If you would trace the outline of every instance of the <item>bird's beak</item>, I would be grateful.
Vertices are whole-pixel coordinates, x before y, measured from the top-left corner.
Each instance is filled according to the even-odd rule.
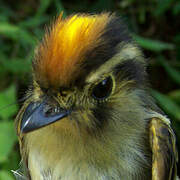
[[[30,104],[29,104],[24,113],[22,119],[21,123],[20,128],[21,133],[26,133],[40,128],[55,122],[62,119],[70,114],[70,110],[63,109],[59,109],[58,112],[52,114],[48,114],[48,113],[44,111],[46,104],[44,103],[38,104],[32,103]]]

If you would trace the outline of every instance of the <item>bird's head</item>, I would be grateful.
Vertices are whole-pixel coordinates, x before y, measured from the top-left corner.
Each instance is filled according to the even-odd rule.
[[[126,131],[130,127],[135,130],[135,126],[139,126],[140,123],[136,117],[142,115],[139,105],[141,103],[137,91],[143,88],[146,74],[145,69],[146,63],[139,49],[129,35],[120,18],[117,17],[113,14],[103,13],[98,15],[77,14],[64,19],[60,16],[46,33],[45,37],[38,47],[35,53],[35,58],[33,61],[33,88],[29,92],[30,96],[24,104],[18,116],[18,134],[22,134],[33,131],[37,131],[46,126],[52,126],[57,130],[67,129],[73,132],[73,127],[77,127],[89,133],[100,132],[110,124]],[[117,125],[117,120],[121,124]]]

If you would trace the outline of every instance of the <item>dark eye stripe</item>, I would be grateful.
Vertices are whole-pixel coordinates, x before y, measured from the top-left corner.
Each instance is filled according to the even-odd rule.
[[[144,63],[140,62],[136,61],[138,60],[131,59],[126,61],[121,64],[120,64],[113,68],[115,69],[113,70],[116,77],[119,73],[122,79],[135,80],[136,83],[140,85],[144,84],[144,83],[146,80],[146,67]]]

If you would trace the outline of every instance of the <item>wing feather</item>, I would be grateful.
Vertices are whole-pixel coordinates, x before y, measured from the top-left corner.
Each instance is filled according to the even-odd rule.
[[[159,118],[152,118],[150,122],[150,129],[149,127],[150,133],[150,143],[152,151],[152,180],[176,180],[177,176],[177,169],[176,165],[178,160],[178,156],[176,148],[175,137],[174,133],[171,127],[170,128],[170,123],[167,123],[167,118],[166,120]]]

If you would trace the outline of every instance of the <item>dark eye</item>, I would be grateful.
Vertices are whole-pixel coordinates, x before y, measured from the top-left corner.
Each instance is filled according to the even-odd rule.
[[[98,99],[96,100],[101,100],[107,98],[110,94],[112,90],[113,85],[113,81],[111,77],[108,77],[102,81],[95,86],[92,91],[92,94],[93,98]]]

